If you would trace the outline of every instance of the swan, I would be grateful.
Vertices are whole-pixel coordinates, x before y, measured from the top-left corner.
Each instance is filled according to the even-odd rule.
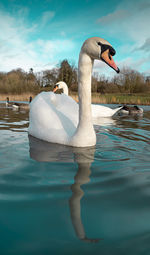
[[[9,102],[9,97],[6,98],[6,106],[9,107],[13,107],[15,109],[29,109],[29,105],[31,103],[32,99],[31,95],[29,98],[29,104],[23,103],[11,102]]]
[[[111,117],[117,113],[117,112],[121,110],[123,106],[118,107],[114,109],[112,109],[109,107],[103,106],[101,105],[91,104],[92,113],[92,117],[94,118],[105,117]],[[55,92],[60,89],[62,89],[64,94],[66,94],[68,97],[68,87],[66,83],[62,81],[60,81],[56,83],[54,87],[53,92]],[[78,112],[74,112],[73,114],[78,114]]]
[[[112,57],[116,53],[115,51],[109,42],[99,37],[93,37],[87,39],[82,45],[79,57],[78,68],[78,85],[79,107],[79,117],[77,129],[72,120],[73,116],[73,108],[72,103],[73,99],[65,95],[58,95],[51,92],[43,92],[39,94],[35,97],[31,103],[30,107],[29,118],[29,128],[28,130],[29,134],[39,139],[54,143],[62,144],[70,146],[79,147],[83,147],[94,146],[96,143],[96,136],[93,125],[92,121],[91,106],[91,80],[92,70],[94,59],[102,60],[106,63],[118,73],[119,73],[119,69],[115,63]],[[66,114],[67,111],[69,114]],[[68,116],[70,115],[70,119]]]

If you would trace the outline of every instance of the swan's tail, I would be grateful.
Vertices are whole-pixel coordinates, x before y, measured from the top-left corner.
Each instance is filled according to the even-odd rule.
[[[123,106],[119,106],[118,108],[113,109],[113,113],[114,111],[113,115],[119,111],[123,108]]]

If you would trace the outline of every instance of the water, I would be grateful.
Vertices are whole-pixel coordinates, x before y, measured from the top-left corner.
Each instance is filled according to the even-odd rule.
[[[100,120],[101,126],[95,126],[97,137],[96,147],[84,149],[71,148],[41,141],[32,137],[28,137],[28,111],[14,111],[1,104],[0,111],[0,208],[0,255],[14,255],[81,254],[124,255],[128,254],[145,255],[150,254],[150,136],[150,106],[145,106],[143,117],[116,116],[112,119]]]

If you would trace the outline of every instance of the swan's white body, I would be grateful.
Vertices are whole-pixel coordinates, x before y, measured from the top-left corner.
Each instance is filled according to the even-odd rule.
[[[115,64],[112,58],[108,58],[108,54],[109,48],[113,56],[113,49],[109,43],[105,40],[98,37],[94,37],[86,40],[83,45],[80,52],[78,70],[78,83],[79,105],[79,121],[73,113],[77,105],[73,99],[65,95],[57,95],[53,93],[49,93],[43,92],[33,99],[32,103],[31,101],[29,120],[30,118],[29,130],[29,134],[38,138],[49,142],[62,144],[71,146],[80,147],[94,146],[96,143],[96,135],[93,127],[91,109],[91,80],[92,70],[94,59],[102,59],[103,55],[108,60],[109,64],[113,68],[118,72],[120,71]],[[104,54],[102,54],[100,43],[107,46],[108,50],[103,51]],[[67,115],[69,108],[70,116]],[[74,123],[76,122],[77,128]]]
[[[62,96],[57,94],[55,94],[52,92],[43,92],[39,94],[38,94],[33,101],[30,106],[30,118],[29,133],[34,136],[38,138],[46,141],[55,143],[66,144],[68,137],[71,137],[74,133],[77,127],[78,121],[78,116],[73,114],[74,108],[76,112],[77,110],[78,112],[78,106],[74,100],[70,97],[67,97],[67,96],[63,94]]]
[[[119,108],[112,109],[109,107],[103,106],[101,105],[91,104],[92,116],[95,119],[101,117],[111,117],[117,113],[121,108],[122,110],[122,106],[118,107]],[[62,81],[60,81],[56,83],[55,88],[57,85],[57,89],[54,90],[56,91],[58,89],[62,89],[64,94],[66,94],[68,97],[68,87],[66,83]],[[75,111],[71,114],[77,114],[79,113]]]

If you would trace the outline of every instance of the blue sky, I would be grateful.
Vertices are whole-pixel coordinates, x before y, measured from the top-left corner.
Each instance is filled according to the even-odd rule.
[[[0,0],[0,22],[1,26],[0,33],[0,71],[9,71],[17,68],[21,68],[27,71],[32,67],[36,71],[40,71],[54,67],[65,58],[77,65],[79,52],[82,44],[87,37],[97,36],[101,37],[109,41],[116,50],[116,55],[114,59],[120,68],[127,66],[150,76],[150,0],[109,0],[105,1],[97,0],[54,0]],[[95,61],[94,70],[101,74],[109,75],[116,74],[106,64],[99,61]]]

